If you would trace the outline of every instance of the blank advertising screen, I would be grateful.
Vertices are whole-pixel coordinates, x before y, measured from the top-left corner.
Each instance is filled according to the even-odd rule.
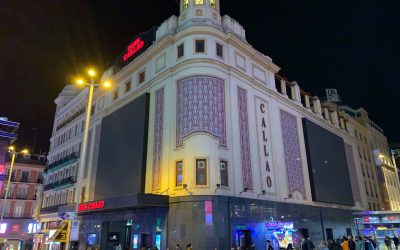
[[[144,188],[145,168],[147,152],[148,119],[149,105],[149,94],[145,94],[141,96],[105,117],[102,122],[101,129],[98,163],[96,175],[95,196],[95,200],[100,200],[136,193],[144,193]]]
[[[311,185],[312,197],[314,201],[345,205],[354,205],[348,167],[346,157],[344,142],[342,138],[338,136],[305,118],[303,118],[302,121],[305,139],[309,173]]]

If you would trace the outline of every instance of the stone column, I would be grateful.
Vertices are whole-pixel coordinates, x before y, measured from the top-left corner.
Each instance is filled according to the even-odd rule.
[[[310,109],[311,105],[310,107],[310,96],[306,94],[304,94],[305,103],[305,107],[308,109]]]
[[[286,85],[286,81],[283,79],[280,80],[281,87],[281,91],[283,95],[287,96]]]
[[[318,97],[316,96],[314,96],[313,99],[313,111],[317,114],[321,116],[322,116],[322,112],[321,103]]]

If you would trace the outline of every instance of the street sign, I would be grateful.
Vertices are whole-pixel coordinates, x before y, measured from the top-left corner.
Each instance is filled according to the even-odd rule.
[[[0,180],[7,180],[8,179],[8,175],[6,174],[0,174]]]
[[[65,220],[67,221],[63,221],[61,225],[54,234],[51,238],[52,241],[61,242],[65,242],[63,243],[69,242],[70,235],[70,231],[71,221],[69,220]]]
[[[76,213],[74,212],[63,212],[59,214],[59,217],[64,220],[71,220],[75,219],[76,215]]]
[[[79,239],[79,221],[77,220],[73,220],[71,223],[70,237],[70,241],[78,241]]]

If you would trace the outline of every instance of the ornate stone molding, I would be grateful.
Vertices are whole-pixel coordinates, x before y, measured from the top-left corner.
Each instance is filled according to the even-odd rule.
[[[164,97],[164,87],[156,92],[155,97],[155,109],[154,128],[154,132],[153,155],[153,190],[160,189],[161,165],[162,152],[163,122]]]
[[[289,191],[291,195],[296,191],[300,192],[304,197],[306,196],[305,192],[304,179],[302,168],[302,164],[300,148],[299,141],[298,130],[296,117],[286,112],[281,110],[281,121],[283,136],[284,147],[288,180]]]
[[[241,150],[242,176],[243,180],[243,188],[253,189],[252,173],[251,164],[250,144],[249,137],[248,115],[247,98],[247,91],[243,89],[238,87],[238,93],[239,115],[240,136]]]
[[[207,76],[193,76],[179,80],[177,86],[177,134],[176,143],[177,147],[183,146],[183,139],[196,132],[205,132],[219,139],[219,145],[225,147],[227,146],[226,138],[225,117],[225,107],[224,84],[223,80],[215,77]]]

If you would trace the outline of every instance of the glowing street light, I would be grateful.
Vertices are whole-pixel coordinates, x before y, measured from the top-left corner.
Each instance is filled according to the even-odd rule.
[[[83,136],[81,156],[80,157],[78,172],[78,178],[76,190],[77,190],[75,199],[76,203],[75,211],[78,212],[78,208],[80,200],[81,192],[81,181],[80,179],[83,175],[84,165],[86,161],[86,154],[89,128],[90,124],[91,110],[93,98],[94,87],[102,86],[109,89],[112,85],[110,81],[106,81],[101,84],[95,84],[94,79],[96,73],[94,69],[89,69],[87,73],[90,77],[90,82],[86,82],[82,79],[79,79],[75,82],[79,85],[89,87],[88,99],[86,111],[85,127]]]

